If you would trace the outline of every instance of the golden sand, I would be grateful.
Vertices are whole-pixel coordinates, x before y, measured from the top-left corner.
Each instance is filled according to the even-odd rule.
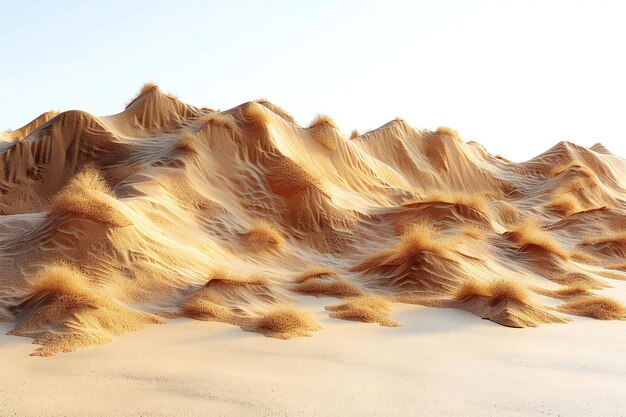
[[[336,297],[342,304],[327,306],[331,318],[399,325],[388,317],[392,301],[462,309],[506,326],[519,327],[568,322],[572,314],[604,319],[624,319],[622,302],[596,294],[616,279],[625,279],[626,235],[626,162],[599,145],[587,149],[564,141],[528,162],[517,163],[492,155],[475,142],[465,143],[454,129],[416,130],[399,118],[362,135],[355,131],[347,138],[329,116],[319,116],[307,127],[299,126],[286,111],[264,99],[223,111],[194,107],[148,83],[120,114],[100,117],[81,111],[47,112],[20,129],[2,134],[7,147],[0,156],[0,265],[0,320],[10,321],[13,334],[31,337],[41,347],[36,354],[47,355],[110,341],[121,334],[164,321],[162,317],[182,317],[227,323],[272,337],[312,336],[321,326],[296,306],[301,297]],[[553,307],[542,304],[542,296],[554,299]]]

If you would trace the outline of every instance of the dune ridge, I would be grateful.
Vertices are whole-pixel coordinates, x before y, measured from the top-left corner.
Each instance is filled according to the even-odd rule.
[[[305,128],[283,109],[262,98],[221,112],[186,104],[148,83],[120,114],[100,117],[81,111],[47,112],[18,130],[3,133],[0,143],[0,319],[14,323],[12,334],[30,337],[41,346],[36,355],[50,355],[109,341],[122,334],[175,317],[225,322],[272,337],[287,338],[313,335],[321,326],[296,308],[300,296],[334,297],[342,303],[328,306],[330,317],[398,326],[389,316],[391,303],[401,302],[462,309],[505,326],[518,327],[567,322],[579,315],[602,319],[626,319],[622,303],[595,293],[626,277],[626,174],[626,161],[599,144],[587,149],[564,141],[527,162],[516,163],[491,154],[476,142],[465,142],[453,129],[416,130],[400,118],[361,135],[356,131],[346,138],[331,117],[321,115]],[[544,306],[540,297],[554,298],[557,307]]]

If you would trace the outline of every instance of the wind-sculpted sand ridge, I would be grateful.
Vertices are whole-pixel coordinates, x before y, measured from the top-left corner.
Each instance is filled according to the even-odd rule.
[[[464,142],[453,129],[416,130],[399,118],[363,135],[344,136],[329,116],[318,116],[309,127],[300,127],[286,111],[264,99],[223,111],[191,107],[149,83],[118,115],[99,117],[81,111],[47,112],[22,128],[1,134],[0,172],[0,319],[14,323],[12,334],[30,337],[42,347],[34,353],[47,355],[109,341],[122,334],[177,317],[223,322],[271,337],[313,336],[321,325],[296,307],[301,296],[337,297],[337,304],[327,306],[330,317],[397,326],[389,317],[391,303],[400,302],[461,309],[506,326],[521,327],[572,321],[579,315],[602,319],[626,319],[626,310],[620,302],[600,294],[613,280],[626,279],[626,162],[598,144],[586,149],[564,141],[527,162],[515,163],[491,154],[476,142]]]

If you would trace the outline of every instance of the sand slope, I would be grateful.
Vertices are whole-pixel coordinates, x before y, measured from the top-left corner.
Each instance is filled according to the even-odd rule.
[[[626,277],[626,162],[599,145],[587,149],[564,141],[528,162],[514,163],[492,155],[478,144],[461,140],[451,128],[419,132],[400,119],[353,139],[344,137],[329,117],[319,117],[308,127],[299,126],[285,111],[263,99],[220,112],[191,106],[161,92],[156,85],[146,85],[121,113],[101,118],[82,111],[44,114],[19,130],[3,133],[0,164],[0,317],[12,323],[12,334],[32,337],[41,347],[35,354],[49,355],[111,340],[116,336],[181,315],[205,321],[220,321],[276,338],[314,335],[320,324],[296,307],[303,295],[331,296],[342,300],[329,304],[332,317],[397,325],[387,318],[389,301],[462,309],[506,326],[521,327],[570,321],[572,314],[604,319],[626,319],[626,311],[619,301],[601,297],[601,290]]]

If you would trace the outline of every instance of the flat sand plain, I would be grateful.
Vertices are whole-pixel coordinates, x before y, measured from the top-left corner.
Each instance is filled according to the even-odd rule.
[[[234,326],[183,319],[170,320],[167,326],[149,326],[145,331],[128,334],[107,345],[92,346],[75,352],[45,358],[28,356],[34,347],[27,338],[0,336],[2,363],[0,370],[0,409],[2,416],[298,416],[621,416],[625,408],[626,360],[623,349],[626,344],[626,324],[622,321],[597,321],[580,317],[568,325],[558,324],[522,329],[506,328],[463,311],[395,304],[391,317],[404,325],[392,328],[327,318],[322,306],[330,300],[308,298],[305,306],[325,327],[313,337],[285,341],[244,332]],[[10,328],[3,323],[3,332]]]

